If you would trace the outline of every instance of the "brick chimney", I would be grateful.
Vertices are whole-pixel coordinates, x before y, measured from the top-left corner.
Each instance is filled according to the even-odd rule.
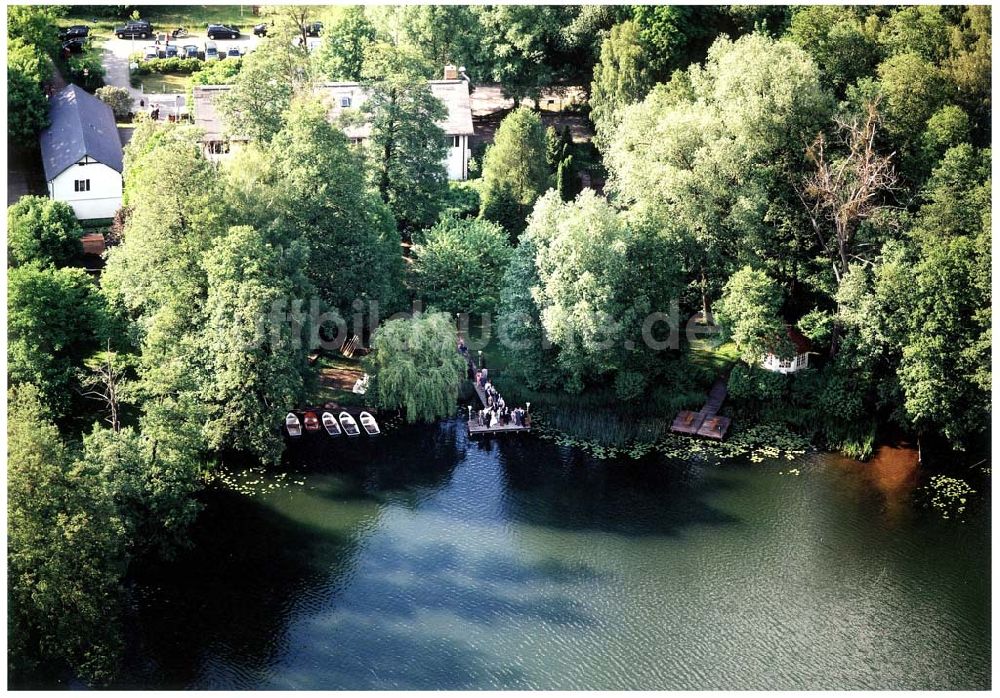
[[[455,65],[448,64],[444,66],[444,80],[455,80],[459,79],[459,75],[458,70]]]

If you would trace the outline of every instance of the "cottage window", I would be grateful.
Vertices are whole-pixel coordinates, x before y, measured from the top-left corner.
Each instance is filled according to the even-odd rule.
[[[363,138],[357,137],[353,137],[349,140],[351,140],[352,145],[359,146],[363,143]]]
[[[351,107],[351,96],[341,96],[340,101],[342,108],[347,108]]]
[[[788,369],[792,368],[792,361],[788,359],[781,359],[779,363],[779,368],[784,369]]]
[[[74,190],[77,192],[90,192],[90,179],[84,179],[82,180],[75,180],[74,185]]]
[[[209,150],[211,154],[219,155],[223,154],[227,154],[229,151],[229,145],[228,141],[211,141],[209,144]]]
[[[460,147],[460,136],[450,135],[446,137],[446,145],[449,147],[456,148]]]

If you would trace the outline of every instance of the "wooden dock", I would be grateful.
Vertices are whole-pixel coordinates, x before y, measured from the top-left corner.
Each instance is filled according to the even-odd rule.
[[[491,426],[479,426],[478,420],[470,418],[467,422],[469,436],[490,436],[511,433],[522,433],[531,431],[530,420],[530,415],[525,414],[526,425],[518,426],[512,423],[504,425]],[[473,386],[483,408],[487,406],[487,397],[484,388],[474,379],[478,368],[470,353],[465,355],[470,368]]]
[[[730,425],[730,418],[717,415],[727,395],[727,382],[725,376],[720,376],[715,382],[709,392],[704,406],[697,412],[686,410],[679,412],[675,418],[670,428],[673,433],[700,436],[717,440],[722,440],[725,436]]]
[[[517,426],[513,424],[502,425],[498,425],[494,427],[484,426],[479,426],[476,419],[472,419],[467,422],[469,434],[475,436],[489,436],[510,433],[522,433],[531,431],[531,426]]]

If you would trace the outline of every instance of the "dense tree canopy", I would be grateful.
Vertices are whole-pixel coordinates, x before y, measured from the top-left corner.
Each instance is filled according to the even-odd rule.
[[[54,661],[70,666],[81,677],[98,685],[113,678],[123,641],[116,621],[120,614],[125,537],[123,523],[113,502],[104,495],[100,481],[82,464],[74,462],[72,451],[67,447],[42,404],[39,389],[24,384],[8,394],[7,455],[7,499],[8,623],[10,650],[8,667],[11,681],[25,678]]]
[[[617,122],[615,115],[625,106],[640,101],[648,92],[652,85],[648,69],[648,57],[641,42],[638,27],[634,22],[627,21],[613,27],[609,35],[601,45],[600,62],[595,66],[593,82],[591,88],[591,117],[602,137],[607,133],[613,132]]]
[[[780,312],[783,301],[780,288],[764,272],[748,267],[742,267],[726,283],[719,303],[715,306],[716,320],[736,346],[745,362],[755,366],[767,352],[781,356],[788,356],[789,347],[785,335],[785,328]]]
[[[342,132],[328,122],[323,105],[314,101],[297,102],[287,114],[287,123],[266,148],[245,150],[226,170],[226,199],[231,203],[233,219],[273,232],[279,241],[303,240],[309,249],[306,273],[324,303],[348,318],[353,300],[377,301],[385,312],[393,312],[400,304],[402,269],[399,242],[390,211],[366,186],[363,163]]]
[[[90,277],[82,269],[42,267],[36,263],[8,270],[8,378],[11,384],[31,383],[38,388],[45,403],[57,415],[66,414],[73,391],[78,389],[76,372],[87,356],[101,345],[105,335],[107,323],[103,301]]]
[[[27,195],[8,208],[7,234],[8,250],[8,265],[15,266],[38,262],[43,265],[64,266],[81,255],[83,251],[81,242],[82,230],[72,209],[68,204],[45,197]]]
[[[48,123],[48,102],[43,91],[43,83],[50,78],[50,69],[48,60],[37,46],[27,43],[20,37],[9,40],[7,51],[8,134],[15,139],[22,140],[34,138]]]
[[[204,399],[212,408],[205,430],[209,448],[230,448],[250,452],[265,460],[279,460],[282,445],[274,436],[274,429],[288,409],[302,401],[308,373],[306,358],[309,347],[303,329],[272,314],[273,308],[284,308],[289,299],[308,298],[312,291],[304,273],[307,249],[302,241],[294,238],[288,245],[271,243],[265,235],[248,225],[233,228],[215,242],[204,258],[208,281],[203,338],[209,378],[204,389]]]
[[[416,293],[428,304],[450,313],[468,313],[479,315],[495,312],[498,303],[502,280],[511,252],[506,231],[496,224],[488,221],[472,219],[443,218],[436,225],[415,237],[413,272],[416,276]]]
[[[419,59],[377,43],[369,48],[365,68],[366,83],[371,93],[361,108],[372,128],[366,147],[372,182],[392,212],[400,228],[407,229],[430,225],[437,218],[442,200],[447,190],[447,174],[443,162],[447,149],[444,132],[437,124],[447,116],[446,108],[432,93],[419,68]]]
[[[650,314],[668,312],[670,300],[677,292],[677,274],[670,262],[670,250],[663,238],[644,226],[631,226],[602,199],[586,189],[574,202],[563,203],[555,192],[549,192],[536,206],[524,237],[535,249],[535,261],[539,285],[520,292],[530,293],[536,303],[546,336],[558,348],[558,363],[564,374],[568,391],[580,391],[587,379],[617,373],[641,364],[652,351],[644,342],[643,327]]]
[[[481,191],[482,195],[482,217],[503,225],[513,237],[517,237],[524,228],[526,218],[535,202],[553,183],[546,159],[547,145],[546,136],[539,115],[523,107],[515,110],[505,117],[496,133],[494,142],[487,149],[484,160]]]

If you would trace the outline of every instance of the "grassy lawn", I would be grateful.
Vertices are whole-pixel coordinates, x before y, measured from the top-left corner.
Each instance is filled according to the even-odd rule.
[[[356,359],[349,359],[338,354],[334,355],[323,354],[317,361],[316,366],[319,372],[319,380],[316,390],[309,398],[309,404],[318,405],[331,401],[344,405],[365,405],[365,396],[356,394],[351,391],[355,381],[363,376],[363,371],[360,361]]]
[[[150,74],[136,77],[144,92],[148,94],[157,94],[186,93],[190,86],[191,75],[187,74]]]
[[[735,344],[731,341],[719,345],[713,338],[698,338],[690,343],[690,355],[692,363],[712,369],[715,373],[721,373],[730,367],[740,358]]]

